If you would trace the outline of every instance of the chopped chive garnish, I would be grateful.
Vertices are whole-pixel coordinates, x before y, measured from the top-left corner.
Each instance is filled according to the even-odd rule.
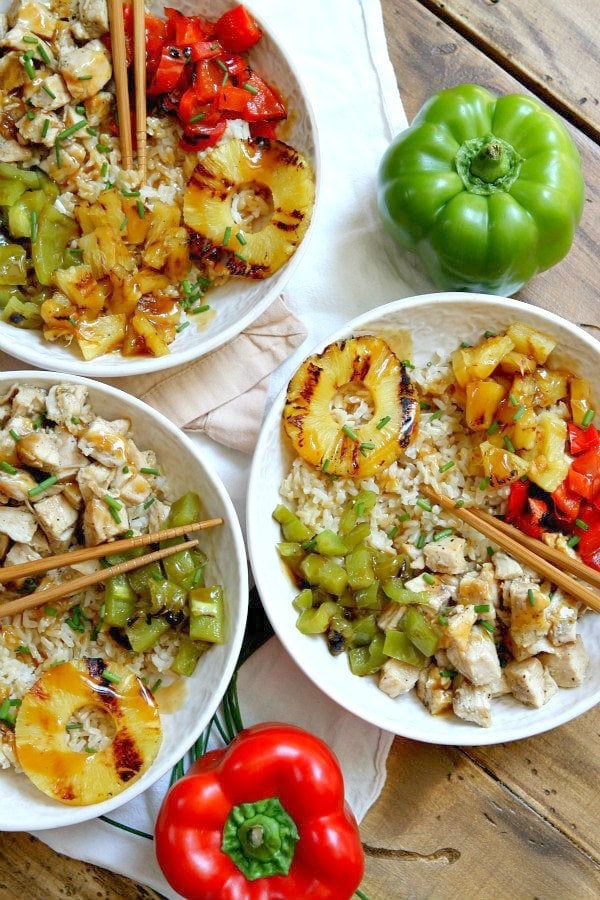
[[[41,482],[35,487],[29,490],[28,491],[28,496],[33,497],[38,495],[44,492],[48,488],[55,484],[58,480],[58,478],[55,474],[47,478]]]
[[[416,505],[426,511],[431,512],[432,508],[431,503],[427,499],[421,498],[417,498]]]
[[[490,481],[490,477],[486,476],[485,477],[481,479],[478,486],[479,490],[486,490],[489,485]]]
[[[380,430],[385,427],[386,424],[391,420],[391,416],[384,416],[377,424],[375,429]]]
[[[144,219],[145,215],[145,209],[142,201],[138,200],[136,204],[136,207],[137,213],[140,219]]]
[[[188,327],[189,327],[190,323],[189,321],[186,321],[177,325],[175,329],[176,333],[180,333]]]
[[[245,263],[247,262],[246,258],[244,256],[237,252],[234,252],[234,256],[240,260],[241,261]]]
[[[56,139],[58,141],[64,141],[82,128],[86,126],[87,122],[84,118],[65,129],[59,133]]]
[[[189,310],[190,314],[196,314],[208,311],[210,309],[210,305],[203,305],[195,307],[194,307]]]
[[[301,548],[306,552],[312,552],[316,547],[316,538],[312,538],[306,541],[301,544]]]
[[[150,689],[153,694],[159,688],[162,683],[162,679],[158,678],[155,682]]]
[[[121,677],[114,674],[107,670],[105,670],[102,674],[103,679],[112,683],[116,683],[117,684],[121,682]]]
[[[111,516],[115,522],[117,524],[121,524],[121,518],[117,510],[111,506],[108,507]]]
[[[15,430],[11,429],[10,428],[9,433],[12,439],[16,442],[20,440],[20,436]]]
[[[36,240],[38,232],[38,227],[37,212],[32,209],[30,221],[31,225],[31,232],[30,234],[32,242]]]
[[[44,608],[44,612],[49,616],[53,617],[57,615],[57,608],[50,606],[45,606]]]
[[[87,126],[86,129],[87,133],[94,137],[98,136],[98,129],[92,126]]]
[[[50,120],[46,119],[44,122],[41,132],[41,135],[43,139],[47,136],[50,124]]]
[[[489,338],[497,336],[495,334],[495,333],[489,330],[486,330],[484,333],[484,338]]]
[[[571,549],[572,548],[576,547],[580,540],[580,536],[573,535],[567,542],[567,547],[568,545]]]
[[[222,87],[224,87],[227,83],[229,79],[229,72],[226,72],[223,77],[221,84]]]
[[[512,443],[511,439],[507,436],[508,435],[504,436],[503,441],[505,447],[507,451],[514,453],[515,451],[514,445]]]
[[[399,530],[397,526],[395,526],[387,532],[387,537],[392,541],[397,534]]]
[[[228,72],[227,66],[225,64],[222,60],[218,59],[217,58],[216,63],[224,72]]]
[[[126,465],[125,464],[122,468],[122,473],[126,474],[130,471],[128,466]]]
[[[486,552],[489,557],[493,556],[495,551],[494,551],[493,547],[492,547],[488,545],[486,548]]]
[[[194,116],[189,120],[191,124],[198,122],[205,118],[206,114],[204,113],[200,113]]]
[[[452,535],[454,530],[451,528],[445,528],[433,535],[433,542],[437,542],[443,539]]]
[[[84,105],[80,104],[75,107],[75,111],[80,115],[84,115],[86,114],[86,110]]]
[[[140,472],[144,474],[148,474],[157,476],[160,475],[160,471],[158,468],[154,467],[141,467]]]
[[[455,466],[455,461],[451,460],[439,467],[439,471],[440,473],[444,473],[450,469]]]
[[[590,425],[593,420],[595,416],[595,410],[591,409],[588,409],[585,414],[582,421],[582,428],[586,428]]]
[[[362,455],[365,456],[367,455],[368,451],[375,449],[375,444],[372,442],[364,442],[359,445],[359,449]]]
[[[500,423],[498,421],[494,421],[486,430],[486,433],[491,436],[492,435],[498,431],[500,427]]]
[[[68,723],[66,726],[66,730],[69,731],[82,729],[83,727],[82,723]]]
[[[455,507],[457,508],[461,508],[465,505],[465,501],[462,499],[460,499],[455,502]]]
[[[38,44],[37,51],[40,57],[47,65],[51,65],[51,59],[46,48],[46,47],[42,41],[39,41]]]
[[[518,405],[518,401],[513,393],[509,393],[509,400],[512,406],[516,407]]]
[[[424,573],[422,577],[425,582],[430,585],[435,585],[435,580],[434,576],[429,573]]]
[[[479,621],[479,623],[478,624],[491,634],[495,633],[494,632],[494,626],[491,622],[487,621]]]
[[[464,349],[472,347],[472,345],[464,341],[462,343],[461,341],[460,348],[463,349]]]
[[[122,503],[116,499],[107,494],[103,496],[103,500],[110,509],[118,511],[122,509]]]
[[[236,238],[238,241],[242,246],[247,244],[247,242],[242,232],[238,232],[237,234],[236,232]]]
[[[231,235],[232,230],[230,226],[227,226],[224,231],[224,233],[222,241],[223,246],[227,246],[228,243]]]
[[[17,474],[17,468],[5,461],[0,461],[0,469],[8,474],[12,475]]]
[[[414,369],[415,367],[411,362],[409,359],[404,359],[402,360],[401,361],[401,365],[406,368],[410,369]]]
[[[39,430],[41,427],[44,421],[44,414],[39,414],[41,415],[37,416],[33,423],[34,429],[35,430]]]
[[[424,401],[420,401],[420,409],[426,411],[431,409],[431,405],[428,402]]]
[[[29,109],[28,109],[26,113],[28,120],[30,120],[31,121],[35,119],[35,114],[33,110]]]
[[[28,35],[24,35],[22,39],[23,42],[28,43],[34,44],[38,44],[38,38],[33,36]]]
[[[105,144],[99,142],[99,143],[96,144],[96,149],[101,153],[106,153],[110,152],[113,148],[109,145]]]
[[[589,526],[586,522],[579,518],[575,518],[575,525],[584,531],[588,531],[589,530]]]
[[[22,64],[30,80],[34,80],[36,76],[35,68],[29,57],[25,56],[21,58]]]
[[[444,669],[440,669],[440,676],[445,678],[449,678],[451,679],[455,677],[457,673],[456,671],[452,670]]]
[[[421,533],[420,533],[415,544],[415,545],[417,549],[421,549],[424,547],[425,543],[425,536]]]
[[[60,148],[60,143],[56,139],[54,144],[55,152],[56,163],[59,168],[61,167]]]
[[[122,195],[129,198],[136,198],[140,196],[140,191],[138,190],[130,191],[122,189],[121,192]]]
[[[410,515],[409,511],[398,516],[398,521],[401,523],[408,521],[411,519],[411,513]]]
[[[479,604],[474,606],[474,611],[477,613],[486,613],[490,611],[490,605],[488,604]]]
[[[64,621],[74,631],[81,632],[85,632],[85,625],[81,618],[84,618],[82,608],[77,605],[71,611],[72,615]]]
[[[125,538],[129,538],[133,537],[134,533],[132,529],[128,529],[124,534],[123,537]]]
[[[242,85],[244,89],[252,94],[256,94],[258,93],[258,89],[254,86],[252,85],[248,82],[247,82]]]
[[[124,231],[126,229],[128,222],[128,218],[126,215],[122,220],[121,224],[120,225],[120,231]]]
[[[349,425],[344,425],[341,430],[348,437],[352,440],[358,442],[358,436]]]
[[[56,100],[56,95],[46,83],[44,83],[43,85],[42,83],[42,88],[52,100]]]
[[[148,509],[155,501],[155,498],[150,498],[150,499],[144,502],[143,507],[144,509]]]
[[[535,606],[535,598],[533,590],[530,587],[527,592],[527,596],[528,600],[530,606]]]
[[[102,164],[100,172],[102,178],[105,178],[107,174],[108,170],[108,164],[106,161]]]
[[[437,618],[438,623],[443,626],[448,625],[449,621],[448,617],[442,614],[439,614]]]
[[[24,654],[31,655],[31,650],[25,645],[21,645],[16,648],[15,652],[18,653]]]
[[[79,76],[78,79],[80,81],[86,81],[91,80],[93,76],[91,75],[87,75],[83,76]]]
[[[69,250],[69,254],[76,258],[80,258],[83,254],[83,250],[79,248],[70,248]]]
[[[433,421],[440,418],[443,414],[442,410],[437,410],[437,411],[433,413],[430,417],[430,421]]]
[[[70,420],[72,424],[76,425],[80,424],[80,420],[79,417],[73,416],[72,416]]]
[[[518,422],[523,415],[526,409],[525,405],[520,405],[516,411],[513,417],[513,422]]]
[[[322,471],[326,473],[328,469],[330,464],[330,459],[327,458],[323,460],[322,466]]]

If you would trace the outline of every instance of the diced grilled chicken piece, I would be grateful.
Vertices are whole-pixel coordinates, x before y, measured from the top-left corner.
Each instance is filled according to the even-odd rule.
[[[512,637],[509,632],[506,639],[507,646],[515,660],[520,661],[528,659],[544,652],[551,653],[555,653],[555,646],[551,644],[547,637],[541,637],[526,645],[522,645],[516,642]]]
[[[405,582],[405,587],[410,590],[416,592],[429,592],[430,598],[427,605],[437,612],[452,598],[451,590],[437,578],[434,585],[429,584],[424,579],[422,574]]]
[[[560,590],[556,589],[553,594],[547,612],[550,623],[548,638],[553,645],[557,646],[574,642],[577,636],[577,624],[578,614],[576,606],[572,603],[568,597],[564,597]]]
[[[84,147],[75,140],[68,140],[60,143],[60,152],[58,162],[54,153],[47,156],[40,163],[40,168],[44,170],[51,178],[60,184],[66,181],[72,176],[79,172],[86,157],[86,152]],[[54,298],[62,296],[57,293]]]
[[[37,528],[37,524],[33,514],[26,509],[15,507],[0,507],[0,532],[9,536],[13,541],[26,543],[30,542]]]
[[[152,468],[157,467],[157,461],[156,454],[152,450],[141,451],[130,438],[127,442],[127,455],[130,465],[138,471],[146,467]]]
[[[4,560],[6,556],[10,543],[9,537],[5,534],[0,534],[0,560]]]
[[[98,463],[91,463],[87,467],[80,469],[77,475],[77,481],[83,498],[86,503],[95,497],[101,499],[107,492],[115,470]]]
[[[456,649],[460,652],[464,652],[467,646],[471,632],[477,618],[477,614],[472,606],[467,607],[459,605],[448,611],[448,624],[444,630],[442,642],[442,649],[452,647]]]
[[[488,686],[480,685],[474,685],[465,681],[455,689],[452,706],[454,713],[463,720],[473,722],[482,727],[490,727],[492,723],[491,706],[491,693]]]
[[[48,418],[58,424],[63,426],[73,434],[79,435],[83,427],[92,421],[92,412],[89,403],[88,390],[84,385],[76,384],[59,384],[51,386],[46,401]]]
[[[144,502],[150,496],[151,490],[151,486],[147,478],[140,474],[130,471],[124,474],[121,469],[115,472],[111,484],[111,492],[120,500],[129,505],[134,506]]]
[[[73,508],[78,510],[83,507],[83,499],[79,485],[75,482],[70,481],[64,483],[63,492],[62,492],[65,499],[70,503]]]
[[[7,33],[8,27],[7,17],[5,13],[0,13],[0,41],[3,40]]]
[[[57,437],[54,432],[40,430],[31,432],[21,437],[17,444],[17,454],[23,464],[45,472],[55,473],[60,465],[60,458]]]
[[[156,500],[148,509],[148,531],[151,533],[156,532],[164,528],[165,522],[170,510],[170,506],[158,500]]]
[[[12,411],[13,415],[25,416],[31,418],[35,418],[46,409],[46,403],[47,393],[45,389],[31,385],[19,385],[12,399]]]
[[[501,670],[499,678],[492,681],[487,685],[491,693],[492,698],[494,698],[505,695],[510,693],[510,689],[503,669]]]
[[[508,595],[511,613],[511,637],[518,645],[525,647],[548,634],[550,625],[546,612],[549,602],[548,596],[540,590],[539,585],[525,579],[515,579],[509,583]]]
[[[432,715],[438,715],[451,709],[453,696],[452,687],[452,679],[448,676],[442,675],[441,670],[438,666],[430,666],[426,669],[422,670],[419,674],[417,686],[417,694],[424,705]]]
[[[557,692],[558,686],[554,679],[537,658],[533,658],[523,661],[510,661],[504,671],[507,682],[511,692],[516,699],[524,704],[538,708],[545,704]]]
[[[111,514],[108,505],[102,500],[94,497],[86,505],[83,518],[83,529],[86,546],[94,546],[109,540],[123,533],[129,529],[129,521],[126,508],[122,507],[118,514],[120,522],[116,521]]]
[[[41,527],[48,539],[53,550],[66,549],[73,535],[79,514],[60,493],[52,496],[46,497],[33,505],[35,515]]]
[[[449,574],[462,574],[468,569],[464,554],[466,539],[452,535],[435,542],[431,542],[424,547],[424,556],[426,565],[434,572]]]
[[[521,578],[523,574],[523,570],[519,563],[515,561],[512,557],[500,551],[496,551],[492,558],[494,568],[497,579],[502,581],[507,580],[511,580],[517,578]]]
[[[59,118],[53,112],[46,115],[38,115],[31,119],[24,115],[17,123],[17,129],[22,138],[29,143],[42,144],[47,147],[53,147],[58,134],[62,129],[62,124]]]
[[[102,91],[97,94],[85,100],[86,117],[91,126],[95,126],[102,125],[107,119],[111,111],[114,98],[112,94],[108,92]]]
[[[87,560],[71,565],[70,568],[81,575],[87,575],[92,574],[101,568],[101,564],[99,560]]]
[[[384,664],[380,672],[378,687],[392,698],[396,698],[402,694],[408,693],[415,685],[419,676],[419,668],[394,659],[388,659]]]
[[[32,561],[41,558],[41,556],[30,544],[26,543],[16,542],[12,546],[6,555],[4,563],[5,566],[9,566],[16,565]]]
[[[542,541],[550,547],[565,553],[573,558],[576,558],[577,554],[575,550],[569,545],[567,537],[560,533],[544,532],[542,536]]]
[[[35,488],[37,483],[33,477],[28,472],[18,469],[15,474],[10,474],[0,470],[0,496],[14,500],[23,502],[29,499],[28,495],[28,491]]]
[[[33,536],[30,543],[31,548],[37,552],[40,556],[45,557],[52,553],[48,540],[42,529],[38,527]]]
[[[95,95],[104,87],[111,78],[112,70],[108,52],[100,40],[95,39],[82,46],[60,54],[58,66],[71,95],[75,100],[79,101]]]
[[[465,649],[460,649],[455,645],[448,648],[447,652],[450,663],[471,682],[476,685],[486,685],[500,678],[501,670],[495,645],[489,634],[476,624],[472,629]]]
[[[20,145],[17,140],[9,139],[0,134],[0,162],[5,162],[9,163],[25,161],[30,159],[32,155],[31,151],[26,147]]]
[[[61,479],[69,477],[77,473],[79,469],[88,465],[89,463],[88,459],[79,451],[76,437],[62,430],[58,430],[56,434],[56,438],[59,455],[59,464],[54,472]]]
[[[0,81],[3,91],[10,92],[25,85],[28,78],[27,74],[21,61],[22,57],[21,53],[15,50],[7,52],[0,60]]]
[[[50,111],[60,109],[70,102],[71,96],[68,91],[64,81],[60,74],[56,73],[35,80],[32,84],[32,89],[26,98],[32,105],[44,111]]]
[[[406,606],[404,606],[395,602],[391,602],[385,606],[379,615],[377,622],[378,626],[383,630],[395,629],[406,611]]]
[[[123,431],[123,423],[126,422],[129,431],[129,423],[124,420],[117,420],[110,422],[97,417],[81,436],[79,440],[79,448],[85,456],[89,456],[108,467],[121,467],[128,463],[127,452],[127,442],[125,437],[126,431]]]
[[[109,30],[108,11],[106,0],[79,0],[78,9],[78,17],[71,27],[76,40],[87,41],[94,38],[99,38]]]
[[[13,4],[8,14],[8,22],[13,29],[21,26],[25,33],[34,34],[46,38],[52,38],[58,21],[56,16],[52,13],[47,5],[29,0],[21,0],[20,4]]]
[[[574,687],[582,683],[589,660],[581,637],[579,634],[573,643],[560,645],[553,654],[544,653],[540,655],[540,660],[546,668],[559,687]]]
[[[484,563],[479,572],[467,572],[460,581],[458,593],[458,601],[464,605],[486,605],[490,608],[486,611],[480,611],[479,616],[483,619],[490,621],[495,620],[495,606],[498,601],[498,587],[495,579],[493,566],[489,563]]]

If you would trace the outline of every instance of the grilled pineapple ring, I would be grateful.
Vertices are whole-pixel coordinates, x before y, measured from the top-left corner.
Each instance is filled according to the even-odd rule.
[[[361,478],[371,476],[386,467],[399,457],[412,438],[418,417],[419,405],[405,366],[401,363],[385,341],[374,336],[363,336],[329,344],[321,354],[313,355],[306,359],[289,383],[283,417],[285,429],[299,455],[307,462],[330,474],[342,477]],[[369,392],[374,415],[367,421],[352,428],[343,427],[332,411],[332,402],[337,392],[353,383],[360,384]]]
[[[38,788],[54,799],[69,805],[84,805],[101,802],[119,793],[139,778],[154,760],[161,742],[161,728],[158,710],[153,698],[137,676],[123,666],[113,663],[107,668],[101,659],[86,659],[62,663],[45,671],[22,700],[15,727],[15,740],[18,760],[25,773]],[[69,747],[67,725],[72,715],[80,708],[90,704],[98,706],[112,717],[116,730],[113,740],[106,748],[95,753],[80,752]],[[106,667],[110,680],[103,675]]]
[[[184,195],[183,212],[185,225],[192,231],[190,251],[193,255],[215,258],[215,252],[222,258],[231,274],[258,279],[268,278],[290,258],[307,230],[313,208],[315,191],[313,173],[307,160],[293,148],[280,141],[247,141],[234,139],[218,145],[206,153],[194,170]]]

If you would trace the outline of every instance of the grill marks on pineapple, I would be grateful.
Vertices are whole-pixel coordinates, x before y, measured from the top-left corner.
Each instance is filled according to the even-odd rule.
[[[120,780],[124,783],[128,782],[140,772],[144,762],[134,738],[124,729],[117,733],[111,745],[115,763],[115,770]]]

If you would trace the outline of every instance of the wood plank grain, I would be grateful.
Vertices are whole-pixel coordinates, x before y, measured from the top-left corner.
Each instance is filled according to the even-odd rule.
[[[447,87],[466,82],[479,83],[495,92],[506,93],[524,90],[523,86],[450,27],[426,9],[416,0],[385,0],[382,4],[390,54],[409,122],[430,94]],[[600,256],[597,249],[600,243],[600,148],[584,135],[571,127],[571,133],[581,153],[586,184],[586,200],[583,217],[570,252],[560,264],[533,279],[517,296],[578,323],[594,326],[600,336],[600,306],[598,299],[600,280]]]
[[[517,898],[576,898],[580,900],[597,897],[600,891],[600,867],[557,829],[531,809],[500,782],[492,779],[457,749],[420,744],[397,737],[389,758],[386,788],[379,801],[368,814],[361,829],[366,846],[367,866],[363,889],[371,900],[442,898],[446,900],[477,900],[492,896],[497,900],[513,900]]]
[[[597,44],[598,0],[577,0],[577,4],[565,3],[561,0],[545,0],[544,4],[529,0],[420,0],[423,4],[440,15],[493,59],[497,61],[554,108],[594,139],[600,140],[600,58]]]

